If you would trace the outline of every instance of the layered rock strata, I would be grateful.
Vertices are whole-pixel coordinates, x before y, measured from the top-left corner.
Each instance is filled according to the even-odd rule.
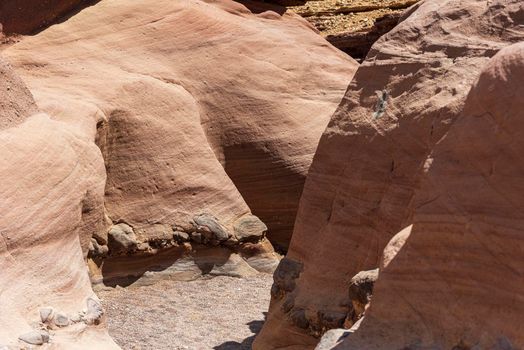
[[[524,284],[521,274],[523,269],[524,253],[522,249],[524,216],[518,208],[524,201],[520,178],[523,168],[524,101],[520,98],[524,92],[521,81],[524,76],[524,44],[520,43],[504,49],[486,65],[470,92],[464,107],[450,130],[426,159],[422,184],[414,200],[413,225],[400,250],[383,266],[371,308],[359,330],[347,338],[337,349],[386,349],[406,347],[413,349],[518,349],[524,346],[523,310]]]
[[[5,50],[5,55],[12,61],[28,84],[40,106],[60,120],[66,120],[87,137],[95,138],[104,158],[107,171],[105,202],[108,226],[123,223],[132,227],[141,243],[171,236],[175,227],[183,227],[190,234],[193,217],[203,213],[213,215],[232,232],[235,221],[252,212],[268,226],[268,238],[280,248],[287,249],[303,184],[320,135],[352,76],[357,64],[329,45],[311,29],[307,22],[295,15],[264,11],[254,14],[242,5],[231,1],[163,1],[152,8],[144,1],[101,1],[85,9],[67,21],[56,25]]]
[[[22,189],[17,171],[10,176],[23,196],[8,191],[4,196],[14,216],[9,222],[25,223],[20,216],[29,214],[39,226],[27,226],[28,230],[40,230],[35,239],[47,242],[50,237],[60,237],[57,251],[68,256],[54,267],[56,282],[87,286],[86,272],[77,265],[87,256],[93,282],[126,285],[143,279],[147,282],[163,277],[189,279],[203,273],[240,276],[273,271],[279,259],[267,237],[284,249],[288,244],[303,183],[320,135],[358,65],[318,36],[307,22],[295,15],[265,11],[254,14],[242,5],[228,1],[161,1],[153,9],[148,1],[101,1],[66,20],[4,49],[3,53],[23,76],[38,104],[49,116],[40,115],[10,138],[29,148],[17,161],[9,158],[5,169],[19,168],[31,153],[40,155]],[[76,314],[79,307],[41,297],[36,291],[28,294],[34,301],[54,308],[68,315]],[[89,297],[81,287],[72,291],[64,286],[64,293],[72,293],[84,302]],[[26,202],[43,209],[41,219],[31,211],[23,211]],[[20,277],[19,291],[34,283]],[[28,265],[20,264],[19,268],[33,274]],[[28,252],[39,253],[30,241]],[[8,268],[7,276],[19,272],[14,268]],[[76,329],[82,325],[74,322],[67,329]],[[18,236],[27,241],[24,231],[19,231]],[[8,118],[18,119],[18,112]]]
[[[312,23],[328,41],[336,47],[347,53],[353,58],[361,60],[365,58],[371,47],[378,38],[391,30],[397,25],[402,13],[410,6],[418,2],[418,0],[389,0],[385,1],[369,0],[312,0],[292,3],[284,3],[292,11],[302,16]]]
[[[47,344],[55,348],[79,349],[92,348],[118,349],[106,332],[102,309],[92,290],[81,247],[87,244],[91,230],[96,229],[103,203],[105,172],[98,148],[68,124],[55,120],[38,110],[29,91],[8,65],[0,61],[0,182],[0,268],[0,349],[26,349],[33,345]],[[44,310],[60,310],[52,315]]]
[[[267,322],[254,344],[256,349],[279,348],[314,348],[318,336],[327,329],[341,326],[352,308],[348,295],[348,282],[357,272],[377,268],[384,247],[395,234],[412,223],[414,195],[424,171],[425,160],[436,144],[448,131],[463,108],[469,89],[488,60],[501,49],[524,38],[522,21],[523,5],[520,1],[500,0],[487,3],[470,0],[457,1],[425,1],[412,8],[397,27],[377,42],[357,72],[345,96],[322,138],[307,179],[287,260],[302,268],[300,274],[290,271],[287,278],[293,279],[293,289],[273,295]],[[275,277],[275,286],[286,276]]]

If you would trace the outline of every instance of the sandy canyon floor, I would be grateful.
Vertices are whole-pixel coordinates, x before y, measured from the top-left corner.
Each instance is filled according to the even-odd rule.
[[[271,274],[261,274],[256,276],[242,279],[221,276],[208,279],[203,279],[187,282],[166,280],[147,286],[110,288],[97,292],[103,303],[108,317],[110,335],[123,349],[190,350],[214,349],[219,350],[239,350],[250,349],[256,333],[261,329],[269,303],[272,278]]]

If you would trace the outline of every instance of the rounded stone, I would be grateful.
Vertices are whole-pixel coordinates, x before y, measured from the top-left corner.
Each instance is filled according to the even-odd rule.
[[[109,249],[111,253],[124,253],[136,251],[138,242],[135,234],[133,230],[128,224],[121,223],[111,227],[108,234],[108,243]]]
[[[234,231],[235,235],[239,241],[254,240],[258,240],[264,236],[268,229],[266,225],[256,216],[250,214],[244,216],[237,220],[234,224]]]
[[[44,307],[39,310],[40,318],[42,323],[46,323],[52,320],[54,315],[54,311],[52,307]]]
[[[93,238],[91,240],[89,250],[90,248],[90,256],[95,257],[105,257],[107,256],[109,252],[109,248],[105,245],[103,245],[99,244],[97,240]]]
[[[197,226],[206,227],[212,232],[216,239],[220,241],[225,241],[231,236],[225,227],[221,224],[217,218],[207,213],[196,215],[193,219]]]
[[[53,319],[53,322],[56,326],[61,327],[65,327],[71,324],[70,320],[68,316],[62,313],[56,313]]]
[[[95,325],[99,324],[104,312],[101,304],[100,301],[92,297],[89,297],[86,302],[87,306],[87,313],[85,319],[87,324],[95,324]]]
[[[188,233],[181,231],[174,231],[173,235],[173,239],[178,242],[180,243],[189,241],[190,239],[190,237]]]
[[[41,330],[34,330],[23,334],[19,336],[19,340],[32,345],[42,345],[49,342],[49,333],[45,331]]]

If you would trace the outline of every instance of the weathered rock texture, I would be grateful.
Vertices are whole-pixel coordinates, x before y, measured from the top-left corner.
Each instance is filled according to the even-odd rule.
[[[30,93],[7,65],[1,61],[0,66],[0,182],[0,268],[0,343],[18,348],[31,344],[51,343],[58,348],[76,349],[95,348],[113,349],[118,348],[107,335],[101,314],[98,319],[98,325],[89,325],[80,318],[71,324],[60,323],[65,328],[45,330],[47,326],[41,324],[40,308],[51,306],[68,315],[80,315],[87,306],[88,298],[94,297],[82,252],[81,246],[86,247],[90,234],[100,220],[98,209],[102,208],[105,174],[98,147],[68,124],[52,119],[47,114],[37,114],[37,108]]]
[[[371,298],[373,293],[374,285],[378,277],[379,270],[378,268],[370,271],[362,271],[356,274],[350,281],[348,289],[349,289],[349,299],[351,302],[350,312],[347,316],[344,325],[344,327],[350,328],[363,317],[366,310],[370,306]]]
[[[15,33],[20,34],[28,34],[46,26],[71,11],[80,6],[96,2],[93,0],[5,0],[0,1],[0,22],[5,33],[11,34]]]
[[[255,343],[255,349],[281,348],[292,349],[312,348],[323,330],[342,324],[351,307],[348,299],[348,282],[357,272],[377,268],[382,251],[394,235],[412,222],[412,201],[424,170],[425,161],[435,144],[445,135],[463,108],[468,91],[487,61],[501,49],[524,38],[523,16],[524,6],[521,1],[505,0],[486,2],[464,0],[460,1],[425,1],[415,6],[397,27],[374,45],[366,60],[360,67],[343,100],[322,138],[307,179],[287,260],[303,267],[293,283],[294,290],[273,295],[268,320]],[[440,246],[439,257],[445,258],[447,252]],[[414,284],[425,285],[419,280],[409,280]],[[435,302],[433,307],[448,305]],[[483,303],[496,303],[492,299]]]
[[[524,281],[522,277],[524,263],[524,216],[519,208],[524,202],[521,177],[524,167],[523,149],[524,145],[524,88],[524,44],[516,44],[501,51],[488,63],[470,92],[463,111],[444,138],[440,141],[426,161],[423,184],[414,201],[415,211],[411,233],[402,248],[382,271],[371,308],[359,330],[336,349],[386,349],[407,347],[411,349],[515,349],[524,348]],[[524,23],[521,10],[520,23]]]
[[[304,17],[315,26],[326,39],[336,47],[344,51],[356,59],[364,59],[373,44],[379,37],[388,32],[396,26],[403,11],[412,5],[418,2],[418,0],[314,0],[298,2],[291,1],[283,4],[288,5],[290,10],[299,14]],[[282,2],[278,0],[271,0],[277,3]]]
[[[190,234],[202,230],[193,219],[202,214],[215,216],[235,244],[233,223],[251,211],[267,225],[269,238],[278,246],[287,248],[305,177],[322,131],[341,98],[356,68],[356,63],[329,45],[313,31],[306,21],[295,15],[264,11],[254,15],[244,6],[232,1],[161,1],[152,6],[146,1],[103,1],[85,9],[65,22],[54,26],[7,49],[6,54],[27,82],[39,105],[59,120],[68,122],[87,138],[95,139],[101,150],[107,171],[105,202],[109,224],[125,223],[132,228],[136,237],[138,250],[148,251],[148,247],[137,243],[172,241],[174,231]],[[104,245],[107,237],[103,232],[95,236],[99,244]],[[206,234],[202,232],[206,242],[225,241]]]

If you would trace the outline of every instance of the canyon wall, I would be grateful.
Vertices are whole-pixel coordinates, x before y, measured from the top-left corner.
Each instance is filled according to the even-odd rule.
[[[160,3],[151,9],[143,2],[126,3],[102,1],[64,22],[9,48],[5,53],[28,83],[39,105],[62,119],[75,114],[75,123],[96,133],[107,167],[106,207],[112,223],[125,223],[136,229],[138,236],[160,239],[174,230],[191,231],[187,226],[198,214],[208,214],[217,218],[232,231],[233,222],[251,211],[268,226],[268,237],[285,250],[289,241],[303,183],[320,135],[356,69],[356,63],[328,45],[299,16],[266,11],[254,15],[246,7],[231,1],[204,2],[190,1]]]
[[[353,312],[348,290],[350,281],[357,273],[377,268],[384,247],[395,234],[413,222],[413,199],[423,174],[426,159],[436,144],[448,131],[463,109],[468,92],[485,64],[501,49],[524,38],[523,3],[513,0],[500,0],[487,3],[470,0],[455,1],[422,1],[404,14],[399,25],[375,44],[356,74],[343,100],[322,137],[307,179],[289,252],[275,273],[270,310],[266,324],[255,342],[255,349],[297,349],[314,348],[319,336],[328,329],[352,325],[347,316]]]
[[[463,109],[445,137],[440,140],[425,162],[422,184],[415,197],[413,225],[401,248],[394,257],[382,264],[372,303],[358,331],[348,337],[337,349],[386,349],[407,347],[411,349],[518,349],[524,347],[524,334],[523,319],[524,281],[521,277],[524,258],[522,246],[524,217],[518,206],[524,202],[521,177],[524,161],[522,153],[524,128],[524,89],[521,82],[524,75],[524,44],[520,43],[501,50],[485,67],[470,92]]]
[[[158,1],[151,7],[149,1],[103,0],[34,35],[19,37],[16,44],[1,47],[2,53],[20,75],[37,102],[19,82],[2,90],[2,135],[2,218],[0,222],[2,267],[2,313],[0,317],[2,343],[17,344],[21,332],[25,342],[50,342],[49,346],[107,348],[116,347],[105,332],[102,310],[91,289],[85,261],[86,257],[94,284],[127,285],[148,278],[194,278],[204,274],[241,276],[274,270],[280,258],[269,239],[282,250],[287,248],[304,181],[320,136],[356,71],[357,63],[330,45],[316,33],[308,22],[295,15],[271,11],[261,6],[255,12],[234,1]],[[14,88],[23,92],[13,98]]]

